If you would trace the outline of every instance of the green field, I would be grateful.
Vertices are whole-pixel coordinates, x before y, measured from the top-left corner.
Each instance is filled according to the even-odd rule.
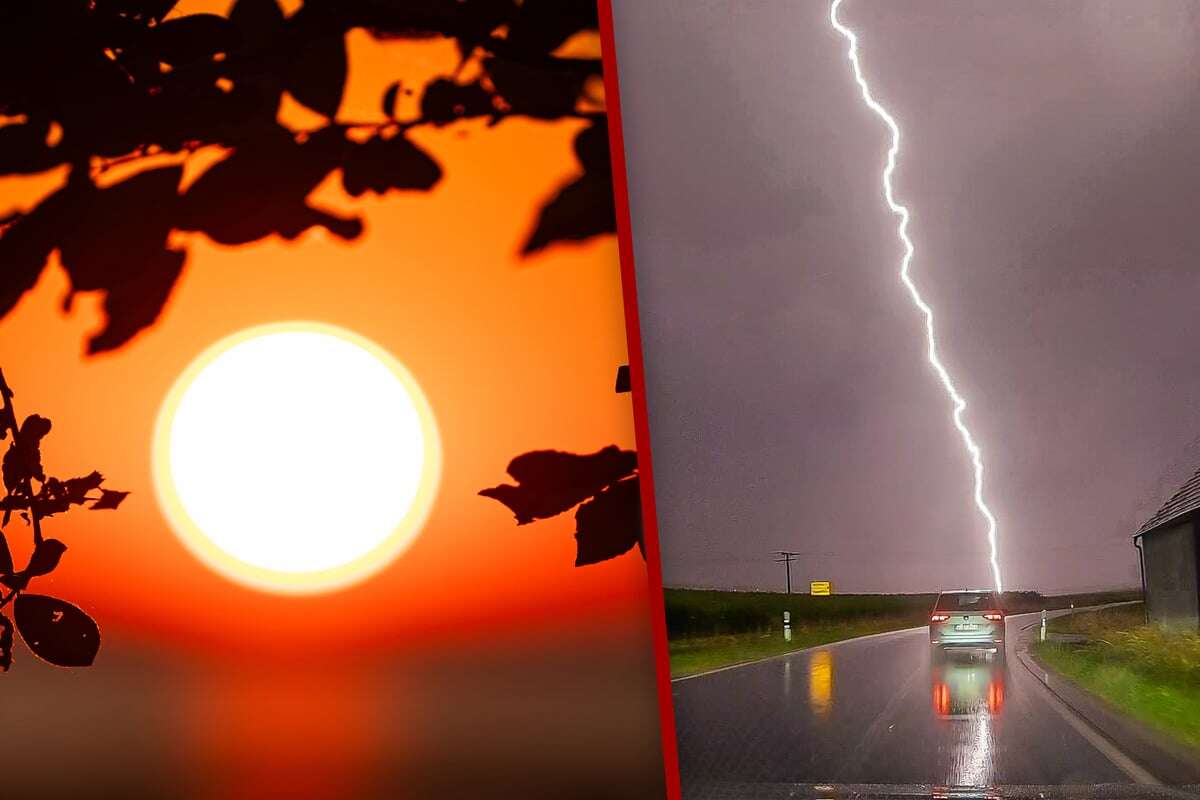
[[[1145,625],[1141,606],[1083,613],[1052,621],[1047,628],[1052,633],[1080,634],[1089,637],[1086,643],[1039,642],[1035,646],[1036,655],[1053,668],[1124,712],[1192,747],[1200,748],[1200,633]]]
[[[666,589],[665,600],[672,677],[679,677],[872,633],[925,625],[937,594],[845,594],[821,597],[799,594],[682,589]],[[1005,593],[1004,604],[1010,613],[1096,604],[1137,598],[1137,593],[1128,591],[1044,597],[1032,592]],[[792,614],[792,639],[788,641],[783,637],[782,614],[786,610]]]

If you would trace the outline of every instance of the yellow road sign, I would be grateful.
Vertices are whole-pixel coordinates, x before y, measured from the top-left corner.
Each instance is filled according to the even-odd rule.
[[[828,596],[832,594],[831,581],[812,581],[810,584],[810,594],[814,596]]]

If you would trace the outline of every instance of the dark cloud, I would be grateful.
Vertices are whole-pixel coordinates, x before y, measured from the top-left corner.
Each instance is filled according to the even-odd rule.
[[[768,551],[784,548],[808,552],[801,578],[830,578],[847,590],[903,590],[988,582],[982,524],[970,505],[969,463],[948,420],[949,406],[923,359],[921,322],[895,277],[900,251],[877,185],[887,139],[881,123],[862,106],[824,2],[616,1],[615,13],[664,573],[670,585],[773,586],[781,581]],[[898,3],[846,0],[842,18],[859,32],[867,78],[905,130],[897,190],[914,211],[915,276],[935,307],[945,359],[971,403],[967,418],[985,448],[988,496],[1002,524],[1002,561],[1008,585],[1053,591],[1136,583],[1137,566],[1129,535],[1200,461],[1200,370],[1194,350],[1200,338],[1200,197],[1199,7],[1184,0],[1129,5],[1122,2]]]

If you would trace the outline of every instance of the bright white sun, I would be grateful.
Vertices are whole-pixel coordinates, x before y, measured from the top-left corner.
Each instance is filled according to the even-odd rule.
[[[372,342],[349,331],[322,323],[292,322],[250,328],[214,344],[189,365],[170,390],[157,419],[153,455],[156,489],[169,521],[188,548],[209,566],[237,582],[277,593],[315,593],[348,586],[383,568],[402,552],[418,534],[432,503],[440,473],[440,445],[433,415],[418,384],[396,359]]]

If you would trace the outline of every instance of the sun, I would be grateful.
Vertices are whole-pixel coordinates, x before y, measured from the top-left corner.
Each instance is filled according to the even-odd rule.
[[[285,322],[246,329],[212,345],[183,370],[162,404],[154,434],[153,461],[156,492],[167,519],[188,549],[215,571],[243,585],[276,593],[318,593],[353,585],[385,567],[413,543],[430,511],[440,476],[441,450],[434,416],[417,382],[399,361],[375,343],[341,327],[311,322]]]

